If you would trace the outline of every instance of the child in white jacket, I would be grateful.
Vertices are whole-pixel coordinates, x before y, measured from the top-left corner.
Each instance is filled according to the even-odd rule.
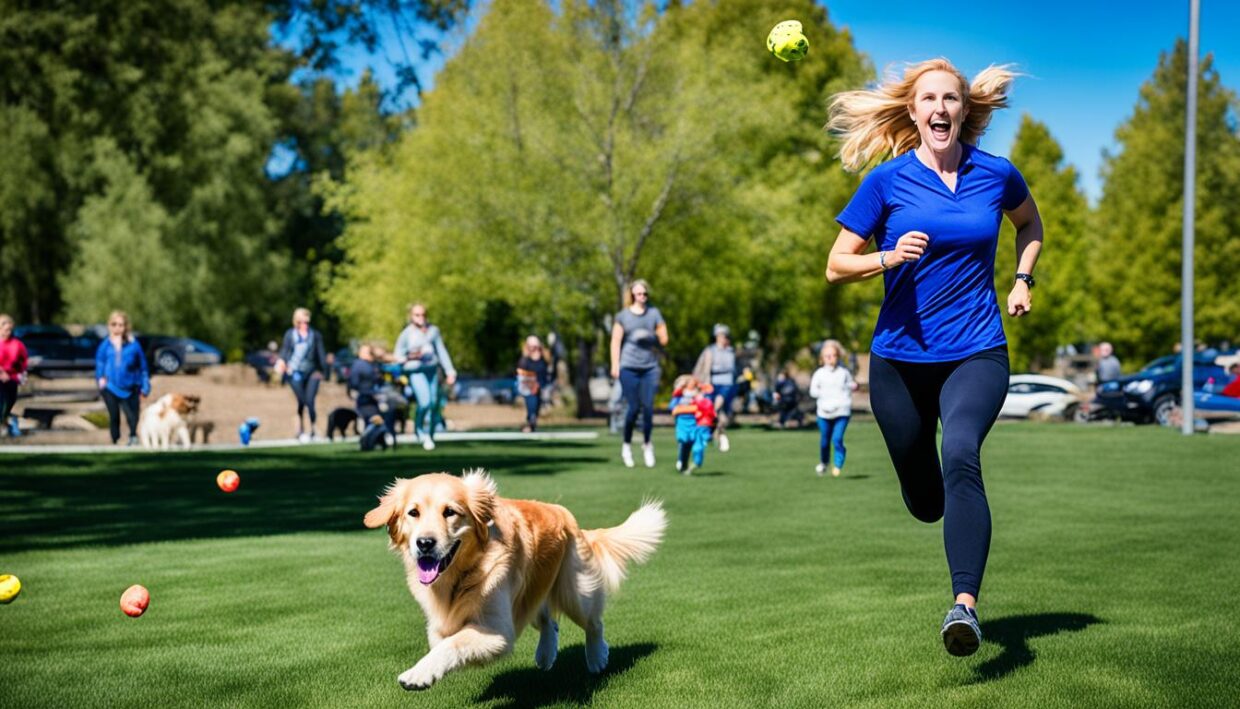
[[[858,387],[850,371],[840,364],[846,355],[838,340],[828,339],[822,345],[820,356],[822,365],[813,375],[809,391],[811,397],[817,399],[817,420],[820,432],[820,460],[815,469],[817,475],[824,476],[832,446],[835,452],[831,474],[837,477],[841,474],[845,461],[844,435],[850,418],[852,393]]]

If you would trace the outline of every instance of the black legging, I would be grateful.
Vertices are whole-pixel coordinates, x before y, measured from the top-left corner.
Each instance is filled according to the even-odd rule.
[[[298,405],[297,414],[299,418],[306,412],[308,412],[311,427],[316,423],[317,417],[315,402],[320,384],[322,378],[309,375],[299,380],[290,377],[289,383],[296,397]]]
[[[15,378],[4,382],[0,382],[0,429],[7,431],[9,424],[9,416],[17,399],[19,385]]]
[[[1005,400],[1010,372],[1006,347],[998,347],[974,354],[966,359],[942,363],[912,363],[893,361],[872,354],[870,368],[871,404],[901,484],[905,504],[914,517],[928,523],[942,518],[945,548],[952,579],[953,594],[967,593],[978,597],[989,548],[991,533],[991,519],[981,475],[980,449]],[[936,447],[937,423],[942,419],[942,467]]]
[[[621,368],[619,378],[624,398],[628,402],[623,434],[623,441],[627,444],[631,442],[639,411],[642,416],[642,430],[644,443],[650,443],[653,425],[653,402],[662,371],[657,365],[647,369]]]
[[[130,392],[126,398],[118,396],[106,387],[101,391],[109,416],[109,423],[111,439],[114,445],[120,440],[121,411],[123,411],[128,422],[130,438],[136,438],[136,429],[139,417],[140,392],[136,390]]]

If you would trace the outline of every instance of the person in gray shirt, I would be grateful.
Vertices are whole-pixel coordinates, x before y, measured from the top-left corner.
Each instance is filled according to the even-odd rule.
[[[1119,360],[1114,354],[1112,345],[1108,342],[1103,342],[1099,344],[1098,353],[1099,358],[1096,373],[1097,384],[1101,385],[1106,382],[1118,379],[1121,375],[1121,365]]]
[[[736,354],[730,339],[730,328],[725,324],[720,323],[715,325],[712,331],[714,343],[706,347],[699,356],[693,375],[700,381],[709,381],[713,391],[713,402],[718,415],[715,438],[721,452],[729,452],[730,444],[726,431],[732,415],[732,408],[736,390]]]
[[[659,363],[659,348],[667,346],[668,334],[665,322],[658,309],[649,305],[649,287],[645,280],[638,279],[629,284],[626,300],[629,305],[615,315],[610,346],[611,376],[619,380],[627,406],[621,457],[627,467],[635,466],[630,445],[638,414],[642,414],[643,458],[646,466],[652,468],[656,464],[651,438],[653,423],[653,402],[661,374]]]
[[[428,322],[427,309],[423,303],[414,303],[409,310],[410,324],[399,334],[394,351],[394,358],[408,379],[416,404],[414,419],[415,434],[421,438],[424,449],[431,450],[435,447],[433,438],[436,425],[436,413],[438,405],[438,371],[441,366],[446,374],[446,385],[451,387],[456,380],[456,371],[438,327]]]

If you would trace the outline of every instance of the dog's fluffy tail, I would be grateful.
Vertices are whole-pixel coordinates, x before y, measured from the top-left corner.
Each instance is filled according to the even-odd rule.
[[[581,534],[592,553],[594,563],[590,565],[607,592],[615,592],[626,575],[626,566],[628,561],[644,562],[651,556],[662,539],[667,523],[662,503],[656,500],[647,500],[619,526],[605,529],[582,530]]]

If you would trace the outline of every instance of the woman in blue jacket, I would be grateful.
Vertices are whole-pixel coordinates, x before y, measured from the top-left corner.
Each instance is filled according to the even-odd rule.
[[[994,284],[995,257],[1001,220],[1006,215],[1016,229],[1017,268],[1005,310],[1016,318],[1030,312],[1034,268],[1041,248],[1043,231],[1037,208],[1019,171],[1007,160],[974,147],[996,109],[1007,106],[1007,92],[1015,75],[1003,67],[986,68],[970,83],[949,61],[937,59],[910,66],[901,79],[894,77],[876,89],[842,93],[833,98],[828,128],[841,138],[840,157],[846,169],[861,170],[889,151],[895,156],[871,170],[837,220],[842,228],[828,258],[827,279],[836,284],[884,276],[885,293],[873,338],[870,371],[871,404],[897,474],[908,511],[923,523],[941,520],[955,603],[944,620],[940,635],[949,654],[972,655],[982,640],[975,608],[989,549],[992,523],[981,475],[980,449],[1005,400],[1009,375],[1007,346]],[[942,421],[942,461],[936,446],[936,431]]]
[[[132,336],[129,318],[125,312],[116,309],[108,316],[108,335],[100,344],[96,352],[96,379],[109,415],[110,434],[113,444],[118,444],[120,436],[120,415],[123,410],[129,426],[128,445],[132,446],[137,444],[136,429],[139,417],[140,400],[150,395],[150,381],[147,361],[137,340]]]
[[[298,308],[293,312],[292,327],[286,331],[275,366],[276,371],[283,375],[295,395],[297,403],[297,413],[294,419],[298,442],[306,443],[315,439],[315,427],[317,420],[316,399],[320,384],[330,365],[321,333],[310,326],[311,314],[307,308]],[[305,426],[305,416],[309,417],[309,432]]]

